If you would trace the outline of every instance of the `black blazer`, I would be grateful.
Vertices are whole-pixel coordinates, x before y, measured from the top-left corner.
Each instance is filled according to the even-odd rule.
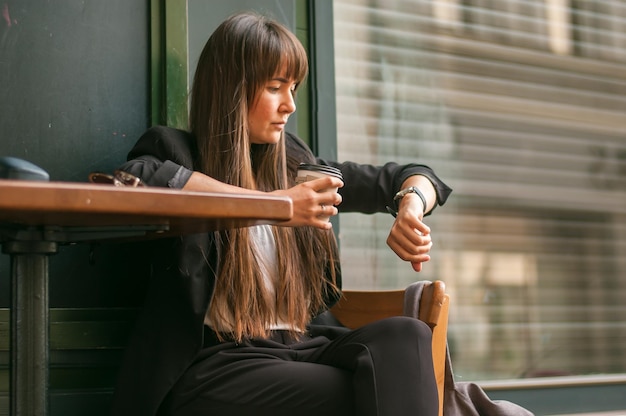
[[[144,306],[138,319],[135,331],[126,350],[114,396],[112,415],[153,416],[168,392],[191,363],[203,345],[204,314],[208,308],[216,276],[217,252],[213,233],[159,240],[149,243],[153,254],[151,279]],[[348,162],[339,163],[317,159],[317,163],[335,166],[342,171],[345,184],[340,190],[344,201],[338,206],[339,212],[360,212],[365,213],[384,212],[405,179],[419,173],[429,178],[435,187],[439,206],[443,204],[451,191],[428,166],[415,164],[403,165],[389,163],[379,167]],[[155,127],[148,130],[138,141],[128,156],[128,161],[120,168],[142,178],[148,186],[182,188],[195,168],[196,148],[194,139],[188,132],[166,127]],[[297,166],[298,161],[309,161],[313,156],[306,144],[292,134],[286,134],[286,146],[290,166]],[[328,299],[329,307],[337,300]],[[295,167],[291,173],[295,177]]]

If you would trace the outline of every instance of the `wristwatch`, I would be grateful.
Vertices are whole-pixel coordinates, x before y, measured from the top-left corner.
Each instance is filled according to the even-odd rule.
[[[399,202],[403,197],[409,193],[415,193],[420,199],[423,204],[423,212],[426,213],[427,207],[427,203],[425,198],[421,191],[415,186],[410,186],[410,187],[400,190],[394,197],[393,201],[396,208],[397,213]]]

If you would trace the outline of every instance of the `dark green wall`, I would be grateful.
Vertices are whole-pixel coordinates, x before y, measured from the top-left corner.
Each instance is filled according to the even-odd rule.
[[[146,0],[62,0],[9,0],[0,2],[0,156],[11,156],[29,160],[49,172],[51,180],[86,182],[90,171],[110,172],[123,162],[129,149],[150,123],[150,2]],[[51,368],[50,373],[52,415],[105,414],[123,343],[133,315],[111,307],[139,305],[148,272],[136,261],[141,251],[129,244],[94,246],[79,245],[60,247],[59,253],[50,257],[50,306],[55,309],[51,314]],[[4,254],[0,259],[0,391],[0,414],[8,410],[8,308],[10,301],[10,260]],[[83,308],[75,314],[63,308]],[[94,392],[78,395],[91,387],[96,387]]]
[[[67,0],[61,1],[27,0],[2,1],[4,18],[0,22],[0,154],[24,158],[38,164],[49,172],[52,180],[71,181],[85,181],[87,173],[93,170],[108,170],[119,164],[138,134],[149,124],[148,104],[149,22],[148,6],[146,0],[118,0],[96,1]]]
[[[86,181],[88,173],[96,170],[110,172],[124,160],[128,151],[138,136],[149,124],[149,3],[145,0],[66,0],[62,1],[30,0],[1,1],[2,12],[0,22],[0,155],[26,159],[45,169],[54,181]],[[51,306],[113,305],[128,302],[115,284],[124,274],[128,258],[103,247],[94,253],[95,265],[89,262],[89,246],[61,247],[60,253],[51,258]],[[9,259],[0,255],[0,306],[8,306]]]

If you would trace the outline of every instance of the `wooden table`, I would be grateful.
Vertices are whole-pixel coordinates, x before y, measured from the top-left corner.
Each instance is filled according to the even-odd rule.
[[[156,238],[289,220],[292,215],[291,199],[282,197],[190,192],[160,188],[134,188],[82,183],[73,183],[0,180],[0,241],[4,253],[11,255],[12,281],[11,315],[11,416],[48,415],[48,377],[49,365],[48,256],[57,252],[58,246],[64,244],[126,238]]]

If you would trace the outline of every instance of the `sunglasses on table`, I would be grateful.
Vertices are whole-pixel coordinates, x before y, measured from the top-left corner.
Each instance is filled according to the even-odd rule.
[[[111,184],[115,186],[140,187],[146,186],[141,180],[141,179],[131,174],[124,171],[119,170],[115,170],[113,175],[98,172],[94,172],[89,174],[89,181],[93,183],[100,184]]]

